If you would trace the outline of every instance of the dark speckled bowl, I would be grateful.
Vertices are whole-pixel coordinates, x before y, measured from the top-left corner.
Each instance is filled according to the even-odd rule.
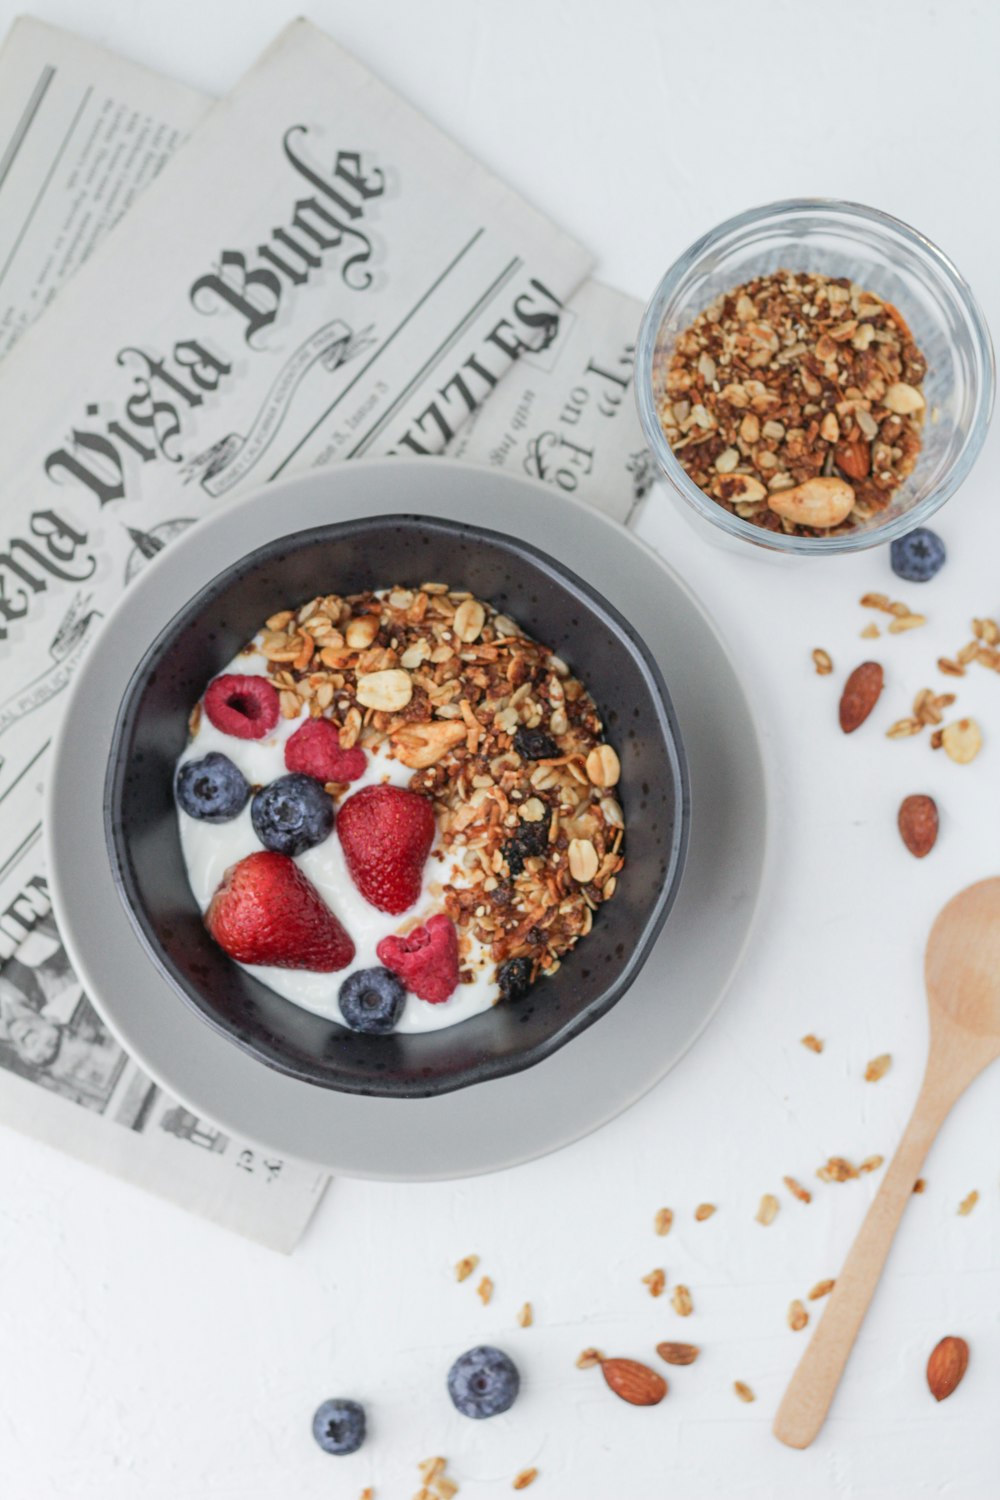
[[[494,532],[417,515],[373,516],[286,536],[234,563],[183,607],[148,650],[125,691],[115,728],[105,787],[105,833],[120,896],[153,961],[205,1020],[263,1063],[307,1083],[348,1092],[405,1098],[434,1095],[514,1072],[537,1063],[596,1021],[625,993],[648,956],[678,889],[687,839],[689,800],[684,759],[670,700],[657,666],[625,620],[589,585],[529,545]],[[623,765],[619,792],[626,818],[626,860],[614,897],[552,979],[541,980],[525,998],[432,1034],[363,1036],[309,1013],[267,989],[237,965],[209,938],[186,880],[172,791],[174,765],[186,742],[188,712],[205,687],[277,607],[324,592],[350,593],[387,583],[414,584],[433,576],[490,601],[568,661],[590,689]]]

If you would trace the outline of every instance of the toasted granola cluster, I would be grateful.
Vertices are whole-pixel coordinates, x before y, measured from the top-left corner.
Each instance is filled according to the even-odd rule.
[[[823,535],[843,531],[881,511],[914,468],[921,446],[926,362],[900,312],[888,302],[844,278],[781,270],[756,278],[716,298],[679,337],[658,371],[661,426],[684,468],[698,486],[728,510],[760,527],[805,535]]]
[[[541,973],[552,975],[566,951],[591,929],[594,911],[613,894],[622,863],[623,814],[612,792],[620,777],[619,756],[605,740],[597,708],[582,684],[549,648],[525,636],[515,622],[469,594],[429,582],[416,589],[401,587],[346,596],[328,595],[270,617],[255,646],[266,656],[284,717],[327,716],[338,726],[341,747],[379,748],[412,770],[411,790],[433,797],[438,815],[441,905],[459,929],[460,954],[469,954],[471,935],[488,947],[499,968],[501,994],[515,997]],[[335,797],[348,788],[330,785]]]

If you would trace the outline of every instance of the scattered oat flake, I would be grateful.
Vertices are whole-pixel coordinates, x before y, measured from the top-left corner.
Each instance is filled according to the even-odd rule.
[[[443,1476],[448,1463],[444,1457],[436,1456],[420,1462],[418,1467],[425,1484],[431,1484]]]
[[[809,1321],[809,1315],[802,1301],[796,1298],[790,1303],[786,1317],[788,1325],[793,1331],[801,1331],[806,1327]]]
[[[818,1054],[822,1052],[824,1048],[824,1042],[813,1034],[809,1033],[801,1038],[801,1044],[813,1052]]]
[[[449,1478],[443,1476],[437,1480],[435,1492],[436,1496],[436,1500],[452,1500],[452,1497],[458,1493],[459,1488],[457,1484]]]
[[[664,1269],[656,1268],[641,1279],[648,1288],[651,1296],[658,1297],[663,1293],[666,1283],[666,1275]]]
[[[884,1156],[880,1154],[874,1154],[865,1158],[859,1165],[858,1169],[859,1173],[870,1173],[875,1171],[883,1165],[884,1161]]]
[[[920,733],[924,726],[918,718],[906,717],[893,723],[886,732],[886,737],[893,739],[899,739],[912,736]]]
[[[880,637],[881,633],[878,626],[873,622],[871,622],[863,628],[860,633],[860,637],[864,639],[872,639]]]
[[[654,1229],[657,1235],[664,1236],[668,1234],[672,1226],[674,1216],[673,1211],[669,1208],[664,1207],[658,1210],[654,1219]]]
[[[779,1201],[773,1194],[764,1194],[761,1198],[755,1218],[757,1222],[763,1225],[771,1225],[779,1210]]]
[[[914,1194],[923,1194],[926,1190],[926,1181],[923,1177],[919,1177],[914,1184],[913,1191]]]
[[[864,1075],[865,1081],[872,1082],[879,1081],[888,1071],[892,1062],[891,1054],[881,1054],[868,1062]]]
[[[812,657],[817,675],[829,675],[833,670],[833,662],[828,652],[821,648],[815,648],[812,652]]]
[[[817,1300],[829,1294],[833,1289],[835,1285],[835,1280],[828,1278],[819,1281],[812,1287],[808,1294],[808,1300]]]
[[[749,1403],[754,1402],[756,1398],[752,1389],[744,1382],[740,1380],[736,1380],[733,1384],[733,1388],[735,1393],[742,1402]]]
[[[494,1284],[491,1278],[487,1276],[483,1276],[478,1285],[476,1291],[483,1305],[487,1305],[491,1300],[494,1288]]]
[[[456,1281],[462,1282],[467,1279],[478,1266],[480,1258],[478,1255],[469,1255],[464,1257],[456,1263],[455,1270]]]
[[[597,1348],[589,1347],[582,1351],[575,1362],[578,1369],[584,1370],[596,1367],[602,1364],[604,1356]]]
[[[697,1222],[702,1222],[708,1219],[717,1211],[715,1205],[711,1203],[701,1203],[695,1210],[694,1217]]]
[[[965,669],[963,665],[947,657],[940,657],[937,662],[938,669],[944,674],[957,677],[965,675]]]
[[[523,1490],[530,1486],[534,1481],[538,1474],[538,1469],[535,1467],[530,1467],[519,1472],[515,1478],[512,1485],[513,1489],[518,1491]]]
[[[961,1202],[958,1209],[958,1214],[962,1216],[966,1216],[971,1213],[979,1199],[979,1194],[977,1190],[972,1190]]]
[[[517,1315],[517,1321],[520,1327],[525,1328],[533,1325],[533,1310],[531,1302],[525,1302],[521,1308]]]
[[[689,1316],[693,1310],[693,1302],[688,1287],[679,1283],[674,1289],[672,1300],[673,1307],[676,1313],[681,1316]]]
[[[926,617],[922,615],[906,613],[907,614],[897,614],[887,629],[893,634],[900,633],[922,626],[926,623]]]
[[[800,1201],[807,1204],[812,1201],[812,1195],[798,1180],[791,1176],[785,1174],[783,1181],[790,1192]]]
[[[875,609],[891,613],[892,605],[887,595],[881,593],[869,592],[862,596],[859,602],[862,607]]]

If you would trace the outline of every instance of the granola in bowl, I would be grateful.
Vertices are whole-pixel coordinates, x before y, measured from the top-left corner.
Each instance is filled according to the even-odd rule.
[[[621,770],[593,700],[565,663],[486,602],[439,582],[342,596],[329,594],[272,615],[247,647],[210,683],[191,716],[191,738],[178,764],[176,784],[182,848],[193,893],[217,942],[269,986],[299,1005],[364,1032],[424,1031],[454,1024],[497,1003],[517,1001],[540,977],[554,974],[614,891],[623,859],[624,818],[615,791]]]

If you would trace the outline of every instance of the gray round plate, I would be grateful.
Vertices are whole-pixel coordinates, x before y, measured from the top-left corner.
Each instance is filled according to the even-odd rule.
[[[658,557],[623,528],[541,484],[445,460],[386,460],[345,464],[268,486],[179,537],[139,577],[109,619],[75,678],[51,768],[46,821],[54,905],[67,950],[92,1000],[125,1047],[162,1087],[194,1111],[247,1140],[345,1175],[400,1180],[458,1177],[512,1166],[567,1145],[621,1113],[659,1081],[686,1051],[715,1011],[743,954],[761,892],[767,843],[767,784],[756,725],[733,666],[716,630],[688,589]],[[464,521],[522,536],[587,579],[632,622],[657,659],[671,692],[690,766],[692,818],[689,852],[680,893],[656,947],[633,987],[602,1020],[550,1058],[521,1073],[430,1100],[370,1099],[311,1087],[272,1071],[211,1030],[152,967],[129,923],[112,880],[102,821],[103,782],[112,726],[124,687],[146,647],[182,603],[235,558],[287,532],[362,515],[404,511]]]

